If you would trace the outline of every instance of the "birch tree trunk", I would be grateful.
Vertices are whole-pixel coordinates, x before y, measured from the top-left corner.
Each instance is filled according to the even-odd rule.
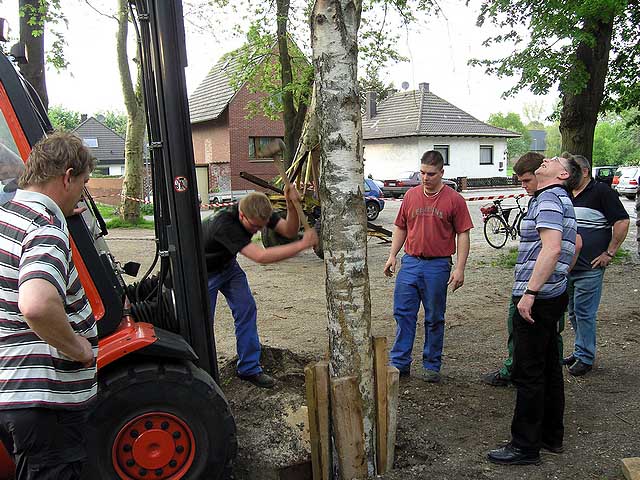
[[[117,40],[117,52],[118,64],[125,105],[128,116],[125,143],[125,170],[122,191],[123,197],[121,203],[120,215],[123,220],[131,222],[139,221],[140,215],[140,202],[136,199],[141,199],[143,195],[143,154],[145,126],[146,122],[142,89],[142,77],[140,63],[136,58],[137,67],[135,88],[131,75],[127,50],[128,18],[128,0],[119,0],[117,18],[118,23]]]
[[[371,318],[369,280],[366,260],[367,248],[367,236],[365,206],[362,200],[363,170],[362,147],[362,130],[357,81],[357,58],[358,52],[357,35],[361,16],[362,4],[360,0],[316,0],[311,15],[311,32],[319,124],[321,169],[320,194],[322,209],[323,238],[326,284],[331,375],[335,377],[357,376],[363,411],[363,424],[365,452],[369,476],[375,474],[375,405],[373,387],[373,368],[370,329]]]

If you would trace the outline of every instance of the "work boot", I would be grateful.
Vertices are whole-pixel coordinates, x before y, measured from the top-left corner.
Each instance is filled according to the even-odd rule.
[[[262,372],[259,373],[254,375],[244,375],[238,374],[237,376],[241,379],[249,382],[258,387],[263,388],[272,388],[275,386],[276,382],[274,378]]]
[[[501,370],[495,370],[497,371],[487,373],[482,377],[482,381],[487,384],[493,386],[500,386],[498,387],[508,386],[510,383],[510,377],[506,377],[501,374]]]
[[[568,368],[569,373],[573,376],[582,376],[592,370],[592,365],[587,364],[578,359]]]
[[[441,379],[441,377],[440,373],[433,370],[428,369],[424,368],[422,374],[422,378],[425,382],[432,383],[440,383]]]
[[[577,360],[573,353],[568,356],[563,358],[562,361],[562,365],[569,366],[573,364]]]

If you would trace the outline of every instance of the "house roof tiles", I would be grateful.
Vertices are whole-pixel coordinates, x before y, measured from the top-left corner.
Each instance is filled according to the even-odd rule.
[[[96,159],[98,164],[107,165],[107,164],[116,165],[124,164],[125,160],[124,153],[125,139],[116,133],[111,129],[93,117],[90,117],[73,130],[73,133],[82,139],[88,144],[87,139],[96,139],[97,143],[96,147],[88,145],[91,153]]]
[[[189,106],[191,123],[197,123],[215,119],[219,117],[236,93],[235,89],[230,86],[230,79],[232,75],[239,67],[237,58],[225,56],[215,64],[204,79],[191,95],[189,99]]]
[[[434,94],[426,89],[421,89],[416,91],[396,92],[378,104],[376,108],[376,115],[371,119],[363,119],[363,136],[365,140],[411,136],[471,136],[516,138],[521,134],[486,124]]]

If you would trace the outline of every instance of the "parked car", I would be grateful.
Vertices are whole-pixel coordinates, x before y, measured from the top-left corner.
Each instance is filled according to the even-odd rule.
[[[385,195],[395,198],[399,198],[405,194],[409,189],[417,185],[421,184],[420,172],[418,171],[413,172],[409,171],[401,175],[399,179],[394,179],[384,180],[384,186],[382,189]],[[447,179],[443,179],[443,183],[458,191],[458,186],[455,181]]]
[[[366,207],[367,219],[369,221],[375,220],[379,215],[380,211],[384,209],[383,191],[378,186],[374,180],[366,178],[364,184],[365,203]]]
[[[635,199],[636,195],[638,192],[638,185],[640,173],[640,167],[636,166],[630,166],[628,167],[620,167],[616,172],[613,181],[614,187],[618,194],[623,195],[632,200]]]
[[[605,183],[610,186],[612,186],[612,182],[616,171],[618,167],[614,166],[598,166],[592,168],[592,176],[596,181],[600,182]]]

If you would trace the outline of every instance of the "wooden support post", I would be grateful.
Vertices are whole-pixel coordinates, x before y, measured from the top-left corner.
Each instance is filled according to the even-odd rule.
[[[374,336],[372,340],[373,345],[375,386],[376,398],[376,460],[377,472],[380,474],[387,471],[387,436],[388,432],[387,425],[387,340],[386,336]]]
[[[315,367],[311,364],[306,366],[304,370],[305,375],[306,399],[307,401],[309,428],[310,436],[311,456],[313,480],[321,480],[320,470],[321,464],[320,459],[319,436],[318,432],[319,428],[317,414],[317,404],[315,382]]]
[[[323,480],[330,480],[332,471],[331,452],[330,421],[330,388],[329,365],[328,361],[320,361],[314,366],[315,372],[317,409],[320,460],[320,478]]]
[[[623,473],[626,480],[640,480],[640,457],[632,457],[630,458],[626,458],[621,460]]]
[[[387,370],[387,427],[388,435],[387,433],[386,456],[387,463],[386,470],[381,473],[389,472],[393,467],[394,460],[397,426],[398,405],[399,393],[399,369],[388,365]]]
[[[363,410],[356,377],[331,378],[331,400],[333,424],[333,432],[335,440],[335,446],[338,457],[338,461],[341,474],[343,479],[362,479],[368,477],[367,460],[365,453],[364,441]]]

